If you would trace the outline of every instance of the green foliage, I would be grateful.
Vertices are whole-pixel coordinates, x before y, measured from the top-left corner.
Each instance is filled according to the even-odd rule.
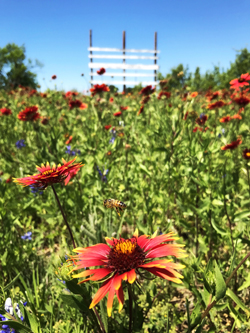
[[[99,332],[100,324],[96,311],[99,315],[107,332],[127,332],[129,312],[128,290],[124,282],[125,303],[122,311],[118,314],[118,300],[114,298],[112,317],[107,318],[106,297],[92,309],[88,309],[93,297],[103,282],[97,281],[78,284],[82,279],[74,279],[64,256],[72,254],[72,243],[50,186],[41,193],[32,193],[29,187],[22,188],[11,181],[12,177],[19,178],[36,173],[36,166],[47,162],[59,164],[63,158],[68,161],[78,154],[78,160],[85,164],[67,186],[60,184],[55,185],[78,247],[86,247],[99,243],[105,243],[105,237],[131,237],[137,227],[141,234],[151,235],[156,231],[164,233],[174,231],[185,246],[189,258],[175,260],[187,266],[179,272],[183,275],[183,284],[179,285],[156,277],[151,281],[152,275],[137,275],[137,284],[133,284],[133,332],[229,332],[234,325],[237,330],[249,331],[249,275],[250,265],[248,259],[237,269],[237,277],[227,280],[239,263],[248,254],[250,242],[249,211],[250,197],[249,162],[242,158],[242,149],[250,147],[249,104],[241,114],[242,119],[233,119],[227,123],[220,123],[220,119],[226,115],[235,115],[241,107],[227,95],[225,107],[208,111],[205,91],[194,98],[189,95],[184,98],[186,81],[191,80],[188,70],[182,66],[175,70],[173,76],[173,87],[178,90],[169,97],[158,99],[158,93],[152,93],[141,114],[137,115],[141,105],[141,95],[135,93],[127,95],[109,93],[93,97],[78,94],[76,98],[89,106],[85,109],[77,108],[70,109],[68,100],[62,92],[48,90],[44,96],[18,87],[11,95],[4,91],[0,92],[0,109],[6,107],[11,108],[12,114],[0,116],[0,132],[7,134],[0,136],[0,221],[1,225],[0,234],[0,313],[4,315],[4,303],[7,297],[11,297],[13,304],[18,303],[24,318],[23,322],[13,315],[9,326],[19,325],[18,330],[30,332]],[[17,114],[26,107],[36,105],[42,118],[35,122],[18,120]],[[128,206],[120,218],[115,210],[104,208],[103,199],[113,198],[122,201]],[[235,140],[239,134],[243,142],[233,151],[224,151],[220,148]],[[200,113],[206,113],[208,118],[201,131],[194,132]],[[198,68],[195,73],[195,90],[203,89],[203,78]],[[105,129],[106,124],[116,128],[115,142],[110,142],[113,133]],[[114,115],[122,106],[129,106],[118,119]],[[25,240],[20,237],[32,231],[32,240]],[[202,317],[210,304],[214,305],[207,316]],[[15,144],[23,138],[25,146],[20,148]],[[113,103],[108,102],[111,95],[114,99]],[[72,142],[65,144],[71,135]],[[29,302],[25,308],[21,302]],[[183,119],[188,110],[188,118]]]
[[[8,90],[17,88],[20,85],[27,87],[36,88],[37,86],[36,78],[36,74],[29,70],[37,66],[41,67],[42,65],[37,59],[35,65],[32,65],[31,60],[28,60],[28,65],[25,65],[24,62],[26,57],[25,54],[25,47],[23,46],[20,47],[13,43],[14,44],[8,44],[4,47],[0,49],[0,89]]]
[[[195,91],[205,91],[209,89],[217,90],[220,89],[229,89],[229,82],[234,78],[240,77],[240,75],[246,73],[250,71],[250,52],[245,48],[237,51],[235,62],[231,63],[229,68],[226,70],[222,69],[218,66],[214,66],[213,70],[207,71],[202,75],[199,67],[196,68],[194,73],[189,72],[188,67],[184,68],[183,64],[180,64],[176,67],[171,69],[171,72],[165,75],[165,76],[160,73],[158,75],[158,79],[161,80],[167,79],[169,81],[168,85],[169,89],[179,89],[188,86],[190,90]]]

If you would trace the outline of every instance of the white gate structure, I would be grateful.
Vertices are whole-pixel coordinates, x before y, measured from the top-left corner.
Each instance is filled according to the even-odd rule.
[[[126,49],[125,31],[123,31],[123,49],[113,48],[108,48],[92,47],[92,30],[90,30],[90,47],[88,48],[90,61],[88,65],[91,70],[90,77],[91,75],[91,87],[94,84],[102,84],[102,83],[115,85],[123,85],[123,91],[127,90],[126,89],[126,84],[133,85],[137,85],[139,82],[135,81],[127,81],[126,78],[135,77],[153,77],[152,81],[144,81],[140,82],[143,85],[158,85],[157,76],[157,71],[159,68],[156,61],[160,58],[156,55],[161,52],[157,48],[157,32],[155,32],[154,39],[154,50],[140,49],[141,50],[131,49]],[[102,76],[102,80],[97,80],[93,79],[93,76],[99,76],[94,69],[99,69],[103,67],[105,70],[110,69],[120,69],[124,72],[119,72],[109,73],[107,70]],[[150,65],[144,64],[129,64],[125,62],[131,59],[138,59],[142,60],[149,59],[154,60],[154,64]],[[93,59],[121,59],[123,63],[107,63],[99,62],[94,63]],[[129,73],[125,70],[153,70],[153,74],[143,73]],[[98,54],[92,55],[95,51],[100,52],[118,52],[123,54],[118,55],[108,54]],[[127,55],[127,53],[150,53],[154,56],[136,55]],[[109,80],[105,77],[123,77],[123,80],[118,81],[114,80]]]

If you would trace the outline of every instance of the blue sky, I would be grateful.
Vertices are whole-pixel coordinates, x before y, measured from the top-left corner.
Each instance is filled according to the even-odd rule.
[[[161,52],[158,62],[161,73],[166,74],[172,68],[181,63],[188,66],[193,72],[198,65],[203,73],[217,65],[226,69],[235,59],[236,51],[245,47],[250,50],[249,29],[250,1],[220,0],[199,1],[195,0],[159,0],[151,1],[147,0],[119,1],[109,0],[103,1],[73,0],[69,1],[63,0],[0,0],[0,7],[1,16],[0,23],[0,47],[4,47],[8,43],[15,43],[20,46],[24,44],[26,48],[26,56],[32,60],[37,59],[44,64],[43,68],[35,70],[42,92],[48,87],[53,89],[56,83],[58,89],[83,91],[89,89],[90,72],[88,64],[89,29],[93,30],[93,46],[122,48],[122,31],[126,30],[126,48],[143,49],[154,49],[154,31],[158,32],[158,48]],[[57,74],[57,80],[51,81],[52,74]],[[137,63],[148,63],[141,60]],[[81,73],[86,74],[82,78]]]

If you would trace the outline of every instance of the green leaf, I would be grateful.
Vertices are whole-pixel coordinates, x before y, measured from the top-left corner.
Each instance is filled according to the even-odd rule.
[[[214,260],[215,271],[216,289],[216,300],[218,300],[224,297],[225,296],[227,287],[222,275],[216,262],[216,260]]]
[[[195,307],[192,313],[190,318],[191,320],[191,328],[193,328],[199,324],[201,320],[201,305],[198,303],[196,303]]]
[[[248,211],[243,211],[239,213],[234,215],[234,220],[235,222],[240,221],[247,218],[249,219],[250,215],[250,211],[246,210]]]
[[[211,223],[213,227],[217,232],[218,233],[222,235],[227,235],[228,232],[223,229],[216,224],[214,220],[215,219],[211,219]]]
[[[39,325],[37,321],[35,316],[33,315],[27,310],[26,312],[25,312],[28,318],[30,325],[31,331],[34,333],[39,333]]]
[[[151,174],[148,170],[143,164],[139,164],[140,169],[149,176],[151,176]]]
[[[32,333],[32,330],[28,327],[22,324],[17,321],[11,320],[9,320],[4,322],[6,325],[7,323],[9,327],[13,328],[19,332],[21,333],[25,333],[30,332]],[[3,324],[3,322],[0,323]]]
[[[228,296],[245,312],[249,317],[250,313],[250,309],[248,309],[245,305],[234,293],[234,292],[229,289],[227,289],[226,294]]]
[[[20,273],[17,275],[16,276],[8,285],[4,287],[4,291],[6,292],[15,282],[18,278],[21,273]]]
[[[234,248],[234,249],[232,261],[229,269],[227,273],[228,278],[229,277],[233,271],[236,254],[237,242],[237,240]]]
[[[215,199],[212,201],[212,204],[215,206],[223,206],[224,204],[221,200]]]
[[[249,287],[250,285],[250,274],[248,274],[246,279],[244,283],[242,284],[240,288],[238,288],[238,291],[240,291]]]
[[[62,294],[60,296],[64,303],[71,307],[73,307],[78,310],[88,312],[89,310],[89,305],[91,304],[87,304],[87,303],[82,296],[78,295],[66,295]]]

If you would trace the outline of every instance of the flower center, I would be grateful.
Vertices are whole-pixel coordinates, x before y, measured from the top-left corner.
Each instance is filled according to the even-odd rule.
[[[114,240],[114,244],[112,249],[111,249],[108,257],[108,261],[107,266],[111,269],[116,273],[120,275],[131,270],[136,268],[140,265],[144,263],[145,259],[145,254],[138,244],[136,238],[135,237],[126,240],[122,238],[118,240]]]
[[[53,173],[54,170],[50,169],[51,170],[47,170],[42,173],[44,175],[48,175],[52,173]]]
[[[238,82],[244,82],[246,80],[242,78],[240,78],[239,77]]]
[[[246,155],[248,157],[250,157],[250,152],[247,152]]]

